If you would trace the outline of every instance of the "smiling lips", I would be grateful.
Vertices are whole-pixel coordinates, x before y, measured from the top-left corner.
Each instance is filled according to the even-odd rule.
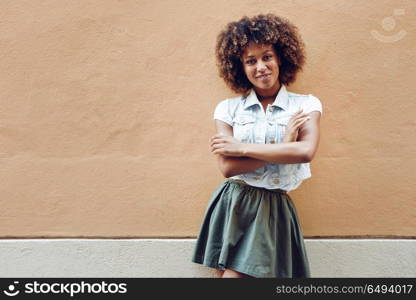
[[[256,77],[256,78],[260,79],[264,79],[269,77],[271,74],[264,74]]]

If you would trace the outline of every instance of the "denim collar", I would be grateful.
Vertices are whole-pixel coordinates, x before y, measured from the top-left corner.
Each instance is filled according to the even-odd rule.
[[[285,85],[282,84],[280,89],[277,95],[276,96],[275,101],[270,105],[275,106],[282,108],[283,110],[287,110],[289,105],[289,96]],[[254,105],[261,105],[260,101],[259,101],[255,92],[252,88],[250,92],[248,95],[245,99],[244,105],[244,109],[246,109]]]

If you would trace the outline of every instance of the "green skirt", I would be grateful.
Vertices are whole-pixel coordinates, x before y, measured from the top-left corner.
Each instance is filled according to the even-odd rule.
[[[192,258],[193,262],[221,270],[230,269],[253,277],[270,278],[310,278],[309,264],[302,234],[295,207],[289,195],[282,191],[269,190],[252,186],[231,180],[225,180],[214,192],[206,211],[195,246]]]

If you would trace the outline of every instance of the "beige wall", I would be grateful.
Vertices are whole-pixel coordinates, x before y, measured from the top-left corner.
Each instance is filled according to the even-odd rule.
[[[223,179],[208,148],[208,139],[214,132],[212,113],[217,102],[233,95],[218,77],[213,52],[216,36],[226,23],[242,16],[270,12],[287,17],[298,26],[307,46],[308,61],[304,72],[289,90],[300,93],[311,93],[320,98],[324,106],[321,144],[312,166],[313,177],[291,194],[296,204],[305,236],[415,236],[416,220],[415,194],[416,142],[414,96],[416,92],[414,81],[416,71],[414,26],[416,1],[326,1],[219,1],[96,1],[2,1],[0,5],[0,202],[0,237],[195,237],[211,193]],[[406,35],[397,41],[388,43],[372,35],[373,29],[386,36],[393,36],[402,30]],[[396,9],[404,9],[404,14],[387,19]]]

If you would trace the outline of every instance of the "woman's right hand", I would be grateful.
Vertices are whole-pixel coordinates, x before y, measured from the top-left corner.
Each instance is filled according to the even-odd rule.
[[[296,142],[298,135],[300,127],[307,121],[311,118],[306,113],[302,113],[303,110],[301,109],[292,116],[287,125],[284,137],[282,142]]]

